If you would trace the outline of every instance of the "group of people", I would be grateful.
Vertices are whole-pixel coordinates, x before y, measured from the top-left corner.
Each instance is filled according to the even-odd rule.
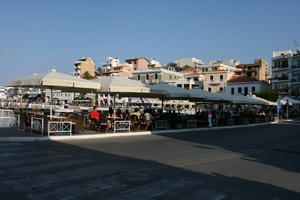
[[[141,129],[146,130],[151,130],[152,128],[153,120],[153,116],[151,111],[147,109],[143,110],[136,108],[133,110],[126,109],[122,109],[118,108],[114,109],[111,106],[108,111],[100,111],[96,106],[90,111],[89,116],[90,120],[94,123],[97,128],[97,131],[101,129],[101,125],[102,126],[106,127],[106,133],[109,129],[113,129],[113,123],[115,120],[126,121],[130,121],[131,123],[131,128],[136,131]]]
[[[262,122],[272,120],[272,116],[274,117],[276,114],[276,108],[269,107],[265,106],[261,107],[249,106],[240,106],[238,105],[233,107],[228,107],[221,109],[215,109],[207,106],[200,110],[194,115],[187,114],[169,110],[164,112],[162,109],[148,109],[150,108],[142,109],[136,108],[132,109],[128,108],[123,108],[119,107],[114,109],[111,107],[106,111],[100,112],[97,107],[94,107],[92,111],[89,113],[89,117],[95,121],[96,126],[100,126],[101,124],[109,129],[113,129],[113,124],[114,120],[129,121],[131,122],[131,127],[134,131],[139,130],[154,130],[155,121],[160,120],[168,120],[168,128],[175,129],[179,127],[184,127],[187,120],[197,120],[198,127],[211,127],[215,125],[224,126],[231,125],[235,125],[247,123],[251,123]]]

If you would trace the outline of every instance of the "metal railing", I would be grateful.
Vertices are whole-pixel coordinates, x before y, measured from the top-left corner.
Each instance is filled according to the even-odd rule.
[[[31,120],[31,132],[36,131],[40,132],[42,136],[44,133],[44,120],[45,119],[41,118],[32,117]]]
[[[157,120],[155,124],[156,126],[155,125],[156,130],[165,129],[167,129],[167,124],[168,126],[167,121],[168,120]]]
[[[187,120],[187,128],[196,128],[197,126],[197,120]]]
[[[118,131],[126,131],[130,132],[130,130],[131,122],[129,121],[120,121],[116,120],[118,121],[114,121],[114,133],[116,133]]]
[[[0,127],[14,127],[14,126],[16,122],[16,118],[14,114],[13,110],[4,109],[0,109]]]
[[[20,128],[20,115],[15,115],[15,122],[13,126],[15,128]]]
[[[63,134],[67,134],[71,136],[72,134],[72,127],[74,123],[69,121],[49,121],[48,124],[48,136],[50,136],[52,134],[58,134],[56,133]]]
[[[233,118],[229,118],[228,121],[228,126],[233,126],[234,124],[234,119]]]
[[[213,119],[211,120],[212,122],[212,126],[214,127],[219,126],[219,120],[217,119]]]

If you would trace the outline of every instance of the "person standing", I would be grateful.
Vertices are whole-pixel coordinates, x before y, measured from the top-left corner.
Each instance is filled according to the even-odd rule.
[[[212,127],[212,120],[211,122],[212,118],[212,113],[209,109],[208,112],[208,126],[211,127]]]

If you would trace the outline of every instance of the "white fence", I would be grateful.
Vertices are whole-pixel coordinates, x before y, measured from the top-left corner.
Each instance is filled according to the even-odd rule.
[[[52,134],[67,134],[71,136],[72,134],[72,127],[74,123],[69,121],[49,121],[48,124],[48,136],[50,136]]]
[[[116,133],[118,131],[126,131],[130,132],[130,130],[131,122],[129,121],[114,121],[114,133]]]
[[[41,133],[43,136],[44,130],[44,119],[42,118],[37,118],[33,117],[32,119],[31,117],[31,131],[34,132],[32,131],[37,131]]]
[[[13,127],[15,126],[17,121],[13,111],[14,110],[0,109],[0,127],[4,128],[5,127]]]

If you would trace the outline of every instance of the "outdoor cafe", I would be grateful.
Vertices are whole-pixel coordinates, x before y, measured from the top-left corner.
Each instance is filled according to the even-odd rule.
[[[36,74],[8,82],[6,86],[15,87],[23,87],[38,88],[78,93],[108,94],[114,97],[113,105],[105,107],[100,105],[97,100],[91,101],[89,106],[81,107],[77,105],[53,105],[51,102],[51,94],[49,103],[37,104],[33,103],[29,104],[17,102],[1,102],[0,107],[11,110],[10,114],[6,114],[10,120],[11,126],[42,135],[49,135],[97,134],[140,131],[149,131],[175,129],[194,128],[217,126],[230,126],[257,123],[271,122],[275,120],[277,116],[275,103],[254,96],[250,97],[239,95],[228,95],[216,93],[212,93],[199,89],[186,90],[171,85],[165,84],[146,85],[142,83],[123,77],[102,77],[96,80],[90,81],[54,71],[50,71],[43,74]],[[123,97],[146,98],[155,98],[160,100],[160,107],[151,108],[151,104],[146,105],[142,102],[139,106],[131,106],[119,103],[115,100]],[[185,113],[175,107],[171,109],[167,109],[163,103],[170,100],[187,100],[194,103],[194,113]]]

